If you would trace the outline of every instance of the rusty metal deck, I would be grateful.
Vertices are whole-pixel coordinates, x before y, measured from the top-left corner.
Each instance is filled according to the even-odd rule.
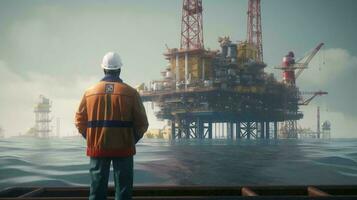
[[[208,186],[142,186],[134,187],[133,196],[133,200],[143,200],[150,199],[161,200],[165,199],[176,200],[184,200],[193,199],[197,200],[202,199],[255,199],[259,200],[263,199],[270,200],[275,199],[280,200],[284,199],[288,200],[323,199],[338,199],[348,200],[357,199],[357,185],[355,186],[235,186],[222,187]],[[85,187],[12,187],[0,191],[0,200],[13,200],[17,199],[38,200],[81,200],[88,199],[89,188]],[[114,199],[114,188],[110,187],[108,191],[108,199]]]

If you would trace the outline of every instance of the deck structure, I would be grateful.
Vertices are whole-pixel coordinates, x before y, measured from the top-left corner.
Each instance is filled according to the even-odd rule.
[[[247,199],[252,200],[310,200],[314,199],[335,200],[353,200],[357,199],[357,186],[229,186],[225,187],[211,186],[136,186],[133,191],[133,200],[145,200],[149,199],[162,200],[172,199],[179,200],[197,200],[210,199],[221,200],[230,199],[243,200]],[[73,200],[83,200],[88,199],[89,189],[88,187],[13,187],[0,191],[0,200]],[[108,199],[114,199],[115,191],[113,187],[110,187],[108,191]]]

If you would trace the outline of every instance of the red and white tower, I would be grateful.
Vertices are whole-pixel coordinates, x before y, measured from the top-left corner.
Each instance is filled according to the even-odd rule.
[[[181,44],[180,48],[183,49],[204,49],[203,36],[202,10],[202,0],[184,0],[183,3],[182,15],[181,34]]]
[[[263,62],[263,55],[262,36],[261,15],[261,13],[260,0],[249,0],[248,6],[248,10],[247,15],[248,13],[247,27],[247,31],[248,43],[252,44],[257,47],[258,51],[257,52],[257,61],[259,62]]]

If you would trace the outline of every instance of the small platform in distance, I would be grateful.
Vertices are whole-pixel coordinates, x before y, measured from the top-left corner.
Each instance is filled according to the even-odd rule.
[[[357,199],[357,185],[351,186],[229,186],[225,187],[207,186],[138,186],[134,187],[133,196],[133,200],[146,200],[150,199],[161,200],[167,199],[174,200],[187,200],[192,199],[199,200],[207,199],[214,200],[235,199],[240,200],[244,199],[259,200],[297,200],[320,199],[333,200],[331,199],[344,200],[348,200]],[[11,187],[0,191],[0,200],[13,200],[17,199],[38,200],[83,200],[88,199],[89,189],[88,187]],[[113,187],[108,188],[108,199],[114,199],[115,192]]]

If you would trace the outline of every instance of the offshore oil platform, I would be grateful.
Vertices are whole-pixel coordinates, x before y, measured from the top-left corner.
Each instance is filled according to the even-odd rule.
[[[314,139],[318,138],[325,139],[331,139],[331,122],[327,120],[324,121],[321,126],[320,113],[320,108],[318,105],[316,114],[317,113],[316,117],[317,121],[316,131],[312,131],[311,129],[298,128],[298,138],[305,139]]]
[[[218,39],[221,49],[213,51],[205,49],[203,35],[202,0],[183,0],[181,32],[181,43],[180,48],[172,48],[163,54],[170,64],[162,73],[163,79],[152,81],[148,87],[142,84],[138,89],[144,102],[152,102],[159,107],[159,111],[155,113],[156,117],[170,121],[172,139],[187,138],[223,138],[239,139],[244,138],[249,139],[266,138],[298,138],[297,121],[303,118],[303,114],[299,110],[299,106],[306,105],[317,96],[328,94],[322,91],[301,93],[296,85],[296,78],[300,75],[323,45],[323,43],[320,44],[303,58],[295,60],[294,53],[290,52],[283,59],[282,65],[276,68],[283,71],[283,81],[276,80],[273,75],[265,72],[266,65],[263,60],[262,30],[260,0],[248,0],[247,41],[235,43],[231,41],[229,37],[222,37]],[[302,95],[311,95],[305,100]]]
[[[34,108],[35,120],[35,126],[28,131],[26,135],[28,136],[46,138],[50,138],[51,134],[50,124],[52,120],[50,117],[51,107],[51,103],[49,99],[42,95],[40,95],[37,103]]]

